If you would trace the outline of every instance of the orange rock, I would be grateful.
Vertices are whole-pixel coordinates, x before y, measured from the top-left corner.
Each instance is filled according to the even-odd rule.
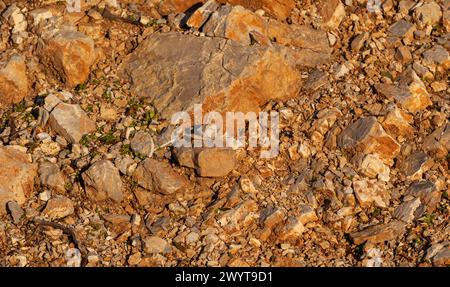
[[[373,226],[368,227],[362,231],[351,233],[350,235],[353,240],[354,244],[358,245],[367,241],[371,243],[380,243],[385,241],[389,241],[395,239],[403,234],[405,229],[406,224],[398,220],[394,220],[386,224],[381,224]]]
[[[9,201],[15,201],[20,205],[25,203],[27,199],[32,193],[34,189],[34,181],[37,176],[37,165],[30,163],[28,155],[20,151],[14,149],[10,147],[0,146],[0,214],[6,213],[6,206]]]
[[[246,8],[254,11],[259,9],[263,9],[265,11],[269,14],[279,19],[283,20],[287,18],[295,7],[295,0],[279,0],[275,1],[271,0],[218,0],[218,2],[223,4],[240,5]],[[194,7],[202,3],[207,2],[204,0],[165,0],[161,1],[158,7],[159,12],[163,15],[167,15],[171,13],[178,13],[185,12]]]
[[[398,78],[398,82],[396,85],[390,84],[379,84],[375,85],[377,92],[383,95],[389,99],[395,99],[403,108],[412,113],[425,109],[432,104],[432,102],[424,84],[417,75],[412,69],[408,69]]]
[[[393,160],[400,151],[400,145],[389,135],[385,131],[381,125],[380,125],[375,117],[364,117],[349,125],[340,135],[338,139],[340,148],[341,147],[348,149],[353,152],[358,151],[364,154],[376,154],[386,165],[393,165]]]
[[[279,19],[283,20],[287,18],[291,13],[291,12],[295,7],[295,0],[279,0],[275,1],[271,0],[219,0],[219,2],[226,3],[233,5],[241,5],[248,9],[250,9],[254,11],[259,9],[263,9],[265,11],[269,14]]]
[[[414,133],[414,129],[410,124],[412,121],[412,116],[396,107],[388,113],[382,123],[383,128],[385,129],[387,133],[393,137],[401,142],[405,140],[406,138],[410,138]]]
[[[318,2],[318,7],[319,13],[322,18],[323,25],[328,28],[333,29],[338,27],[342,21],[346,14],[344,6],[340,0],[322,0]]]
[[[139,48],[125,60],[120,72],[122,76],[130,80],[132,91],[140,97],[152,97],[155,106],[163,117],[171,118],[174,113],[181,111],[192,111],[194,104],[202,104],[205,111],[215,111],[219,112],[236,111],[246,113],[250,111],[258,112],[261,106],[271,100],[284,100],[296,97],[301,87],[301,79],[293,61],[286,55],[286,51],[274,47],[244,46],[220,38],[200,37],[172,33],[162,34],[156,33],[140,44]],[[153,65],[142,65],[141,62],[149,62]],[[184,67],[179,69],[173,67]]]
[[[248,45],[251,43],[250,32],[256,31],[264,35],[267,35],[267,22],[260,16],[240,6],[222,6],[219,10],[214,13],[205,25],[203,31],[206,35],[226,38]],[[193,18],[197,15],[194,13]],[[194,20],[191,22],[195,22],[195,18]]]
[[[94,41],[89,37],[82,33],[74,31],[65,30],[57,33],[45,39],[45,43],[42,48],[41,55],[43,62],[62,79],[65,84],[69,87],[73,87],[86,81],[89,75],[91,66],[93,65],[96,59],[96,55],[94,45]]]
[[[163,15],[168,15],[171,13],[180,13],[184,12],[197,5],[195,4],[200,4],[204,1],[200,0],[165,0],[161,1],[158,7],[158,11]]]
[[[17,55],[13,55],[6,59],[0,60],[0,106],[9,104],[18,103],[27,96],[29,90],[28,79],[26,72],[26,66],[24,57]]]

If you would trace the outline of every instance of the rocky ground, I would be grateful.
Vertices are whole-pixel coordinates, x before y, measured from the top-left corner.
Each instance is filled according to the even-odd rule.
[[[159,0],[81,0],[80,11],[73,11],[64,0],[0,1],[0,266],[450,266],[449,209],[450,92],[448,72],[450,65],[450,1],[278,0],[243,1]],[[260,149],[174,148],[169,143],[171,114],[200,103],[210,111],[275,111],[280,113],[280,156],[268,159],[260,158]]]

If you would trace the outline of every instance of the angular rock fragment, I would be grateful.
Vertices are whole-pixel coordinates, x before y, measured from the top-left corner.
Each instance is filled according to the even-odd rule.
[[[18,224],[23,216],[24,215],[24,211],[22,209],[16,201],[9,201],[7,204],[7,209],[11,215],[14,224]]]
[[[25,57],[15,54],[7,58],[3,56],[0,59],[0,107],[11,104],[17,103],[24,99],[28,95],[29,89],[28,79],[27,74],[25,61]]]
[[[137,168],[133,175],[133,179],[137,181],[140,186],[148,190],[155,191],[166,195],[176,193],[188,185],[185,178],[174,171],[168,163],[162,162],[149,158],[142,162]]]
[[[195,158],[195,162],[196,170],[198,175],[204,177],[222,177],[227,175],[235,168],[236,162],[236,158],[235,151],[231,149],[225,148],[205,148],[197,152]]]
[[[16,4],[11,4],[2,15],[9,23],[13,28],[12,31],[13,34],[19,33],[27,30],[27,22],[25,16],[21,11],[19,7],[16,6]]]
[[[392,25],[388,30],[393,36],[401,38],[407,43],[411,43],[414,38],[414,32],[416,29],[414,25],[404,20],[400,20]]]
[[[311,206],[307,205],[302,205],[300,208],[300,215],[297,217],[300,222],[304,225],[311,222],[317,221],[318,219],[317,215],[315,211]]]
[[[410,50],[405,46],[400,46],[397,50],[395,56],[397,60],[404,64],[409,62],[412,61],[412,56]]]
[[[379,158],[377,155],[372,155],[370,154],[365,156],[361,163],[359,167],[363,175],[367,176],[371,178],[377,178],[383,181],[389,182],[390,168],[384,164]]]
[[[405,109],[412,113],[422,110],[433,104],[424,84],[414,71],[411,69],[407,69],[399,78],[397,85],[389,84],[379,84],[375,85],[377,92],[383,95],[389,99],[394,99]]]
[[[406,191],[405,195],[414,196],[412,197],[420,198],[421,202],[424,206],[427,212],[433,212],[438,206],[441,199],[441,192],[437,190],[436,186],[434,183],[424,180],[426,181],[418,181],[414,182],[410,185]]]
[[[318,6],[319,14],[322,18],[325,27],[332,29],[334,29],[338,27],[342,21],[346,14],[344,6],[340,0],[322,0],[318,2]]]
[[[214,12],[210,19],[204,26],[203,31],[206,35],[225,38],[247,45],[251,44],[250,32],[255,31],[263,35],[267,35],[268,24],[262,17],[240,6],[222,6],[218,11]]]
[[[83,136],[92,132],[96,130],[96,126],[95,122],[90,119],[81,108],[79,105],[74,105],[63,103],[59,103],[53,110],[50,115],[49,122],[52,129],[62,136],[67,140],[72,143],[79,143]]]
[[[50,70],[54,71],[55,75],[61,78],[64,83],[69,87],[73,87],[86,81],[89,75],[91,66],[93,65],[96,59],[96,54],[94,45],[94,41],[83,33],[69,30],[62,30],[44,37],[44,44],[40,51],[41,55],[42,61]]]
[[[400,151],[400,146],[393,138],[386,133],[375,117],[364,117],[349,125],[339,136],[338,139],[339,146],[346,149],[356,150],[365,154],[376,154],[386,165],[393,165],[393,160]]]
[[[155,2],[159,2],[158,6],[158,10],[161,15],[168,15],[172,13],[183,13],[187,11],[191,8],[198,6],[204,1],[200,0],[167,0],[161,1],[163,0],[159,1],[153,1]]]
[[[373,204],[377,205],[376,206],[385,208],[389,205],[390,195],[389,191],[386,189],[385,185],[381,183],[376,180],[369,180],[365,179],[363,180],[353,181],[353,188],[357,199],[361,207],[364,208],[371,206]]]
[[[367,40],[369,37],[369,33],[365,32],[360,34],[353,39],[351,43],[351,49],[356,52],[357,52],[362,48],[364,44]]]
[[[290,217],[287,221],[285,225],[280,231],[278,234],[278,239],[282,241],[293,241],[298,240],[300,236],[305,230],[305,228],[300,219],[296,217]]]
[[[9,201],[15,201],[20,205],[24,204],[29,196],[31,195],[34,189],[34,181],[37,175],[37,165],[31,163],[27,154],[10,147],[0,146],[0,214],[6,214],[6,206]]]
[[[217,2],[224,4],[227,3],[233,5],[239,5],[243,6],[248,9],[255,11],[259,9],[262,9],[271,15],[278,18],[278,19],[283,20],[287,18],[295,7],[295,0],[279,0],[275,1],[271,0],[251,0],[253,1],[245,0],[218,0]],[[160,2],[158,6],[158,11],[163,15],[168,15],[171,13],[176,13],[185,12],[200,5],[207,0],[166,0],[162,1],[155,1]]]
[[[74,205],[72,201],[68,198],[63,196],[60,196],[53,198],[48,201],[45,208],[42,213],[45,216],[51,219],[60,219],[70,215],[74,213]]]
[[[192,35],[181,35],[173,33],[163,34],[156,33],[141,43],[140,47],[125,60],[121,70],[122,77],[129,80],[133,92],[140,97],[149,97],[161,115],[166,118],[170,118],[176,112],[193,110],[193,104],[203,104],[204,110],[249,112],[247,111],[258,111],[261,105],[272,99],[287,99],[295,97],[300,88],[300,79],[299,75],[288,58],[279,50],[267,47],[243,46],[223,39],[204,37],[196,37]],[[276,87],[272,84],[275,80],[279,83]]]
[[[423,56],[424,64],[428,66],[433,65],[440,65],[446,69],[450,69],[450,54],[445,48],[440,45],[435,45],[435,46],[428,50],[423,53]]]
[[[434,25],[440,22],[440,20],[442,16],[442,12],[440,6],[436,2],[432,1],[430,1],[415,9],[414,10],[414,19],[416,20],[420,27],[424,27],[427,25]]]
[[[122,187],[122,183],[118,169],[114,165],[113,163],[107,160],[100,160],[92,165],[87,171],[82,174],[82,176],[87,194],[90,199],[97,201],[103,201],[109,198],[117,202],[121,202],[123,198]]]
[[[385,241],[390,241],[395,239],[404,234],[405,227],[406,225],[403,221],[394,220],[386,224],[381,224],[368,227],[362,231],[351,233],[350,236],[353,240],[354,244],[358,245],[367,241],[371,243],[381,243]]]
[[[450,123],[448,123],[438,128],[431,134],[424,139],[423,143],[423,147],[424,151],[429,152],[435,155],[439,158],[445,158],[450,150]]]
[[[395,108],[388,112],[382,123],[382,125],[386,132],[395,139],[401,142],[405,141],[408,138],[412,137],[414,133],[414,128],[410,125],[413,119],[412,116],[406,113],[399,108],[395,107]]]
[[[258,217],[258,214],[256,214],[257,209],[257,205],[255,201],[251,200],[247,200],[237,205],[237,206],[232,209],[224,212],[219,215],[217,221],[228,233],[232,233],[241,231],[245,229],[250,225],[256,221]]]
[[[41,185],[43,186],[54,190],[61,193],[65,192],[66,188],[65,187],[65,181],[64,177],[60,171],[58,165],[48,162],[44,162],[39,165],[39,171],[38,169]]]
[[[214,0],[208,0],[205,4],[194,12],[188,20],[187,23],[188,26],[193,28],[200,29],[206,22],[210,17],[212,13],[214,13],[220,6],[220,4]]]
[[[295,7],[295,0],[279,0],[275,1],[271,0],[254,0],[250,1],[246,0],[219,0],[219,2],[224,3],[228,3],[232,5],[241,5],[248,9],[255,11],[259,9],[263,9],[265,11],[269,14],[281,20],[285,20],[290,15],[292,11]]]
[[[139,154],[143,156],[149,156],[153,153],[155,148],[152,136],[148,133],[144,131],[140,131],[136,133],[136,134],[132,139],[130,143],[131,148],[134,152]]]
[[[147,253],[152,254],[154,253],[159,254],[164,254],[170,252],[171,249],[169,243],[168,245],[167,241],[157,236],[150,236],[143,239],[144,247],[144,251]]]
[[[422,178],[423,173],[427,171],[433,165],[433,161],[432,160],[426,153],[422,152],[418,152],[411,154],[402,164],[402,169],[407,177],[412,180],[418,180]]]
[[[435,256],[432,259],[434,267],[435,266],[448,267],[449,264],[450,266],[450,246],[446,246],[437,252]]]
[[[393,217],[402,221],[406,223],[411,223],[414,219],[416,210],[420,207],[421,203],[420,199],[416,198],[408,201],[403,202],[401,205],[396,208],[393,214]]]

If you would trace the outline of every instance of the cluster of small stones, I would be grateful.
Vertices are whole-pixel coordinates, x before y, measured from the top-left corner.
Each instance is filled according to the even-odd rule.
[[[448,73],[450,66],[450,0],[401,1],[387,0],[375,7],[365,0],[297,1],[211,1],[110,1],[82,1],[81,12],[69,12],[63,1],[0,1],[0,266],[446,266],[450,265],[449,177],[450,151],[450,91]],[[174,148],[167,143],[171,133],[170,113],[201,103],[209,110],[230,111],[275,111],[280,113],[280,156],[262,160],[259,149],[203,148]]]

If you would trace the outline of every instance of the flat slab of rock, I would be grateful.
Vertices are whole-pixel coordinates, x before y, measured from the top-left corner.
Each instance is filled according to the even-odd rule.
[[[24,99],[28,94],[29,89],[28,80],[26,69],[25,58],[22,56],[16,54],[6,58],[0,60],[0,106],[17,103]]]
[[[87,196],[96,201],[103,201],[109,198],[117,202],[121,202],[123,198],[122,187],[122,183],[119,171],[111,161],[105,160],[101,160],[94,163],[82,176],[85,185]]]
[[[393,240],[402,235],[404,232],[406,224],[403,222],[395,220],[385,224],[381,224],[373,226],[368,227],[362,231],[351,233],[350,235],[353,240],[354,244],[358,245],[367,241],[373,243],[381,243],[381,242]]]
[[[29,196],[31,195],[34,189],[35,178],[37,177],[37,165],[30,162],[28,155],[20,151],[14,149],[10,147],[0,146],[0,214],[5,214],[7,210],[7,203],[10,201],[15,201],[20,205],[24,204]]]
[[[158,192],[162,194],[171,194],[175,193],[185,187],[186,187],[187,183],[186,179],[182,176],[175,172],[169,164],[162,162],[149,158],[141,163],[137,168],[133,175],[133,179],[136,180],[139,185],[145,189]]]
[[[45,216],[51,219],[60,219],[70,215],[74,213],[74,205],[72,201],[68,198],[63,196],[60,196],[53,198],[48,201],[46,206],[42,213]]]
[[[193,110],[194,104],[203,104],[203,110],[226,111],[239,111],[245,113],[249,111],[259,111],[259,107],[268,101],[278,99],[283,100],[295,97],[300,89],[301,79],[293,64],[282,50],[269,47],[246,46],[219,38],[199,37],[174,33],[161,34],[156,33],[144,41],[140,45],[124,62],[120,69],[120,75],[131,83],[131,89],[134,94],[142,98],[149,98],[163,117],[170,118],[176,112]],[[277,81],[277,85],[272,84]]]
[[[79,105],[75,105],[63,103],[59,103],[53,110],[50,115],[49,122],[52,129],[62,136],[67,140],[72,143],[79,143],[83,136],[92,132],[96,130],[96,126],[95,122],[91,120],[81,108]]]
[[[400,151],[400,145],[389,135],[385,131],[381,125],[380,125],[375,117],[366,117],[360,119],[346,127],[344,131],[338,136],[338,142],[340,147],[348,149],[354,149],[365,154],[376,154],[386,165],[393,165],[393,160]]]

